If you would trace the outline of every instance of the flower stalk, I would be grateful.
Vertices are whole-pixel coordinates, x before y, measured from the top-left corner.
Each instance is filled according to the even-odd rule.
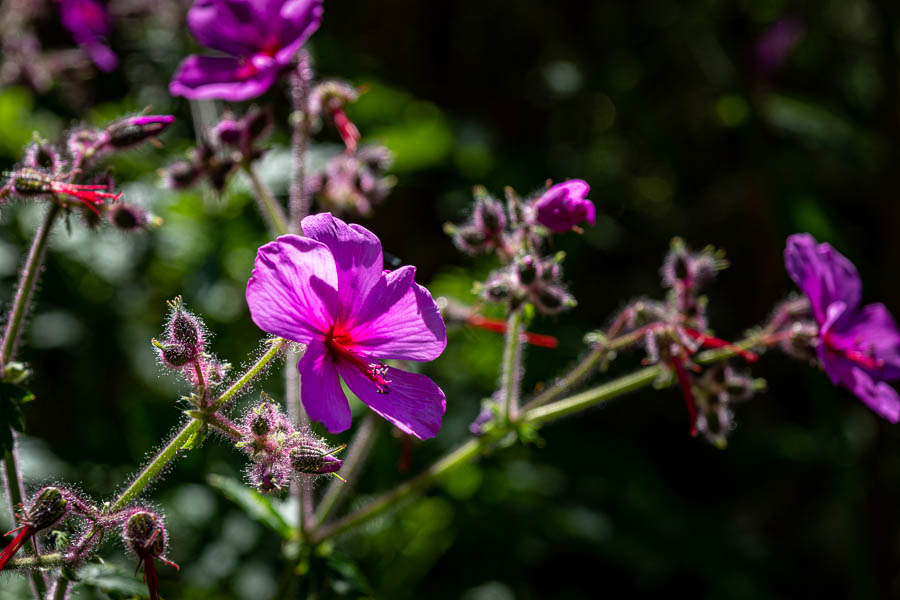
[[[502,361],[501,378],[499,394],[500,418],[500,423],[506,423],[517,420],[519,406],[523,337],[521,333],[522,323],[522,312],[520,308],[511,312],[507,320],[507,328]]]
[[[253,194],[257,202],[259,210],[263,217],[269,230],[277,236],[283,235],[288,233],[288,226],[287,219],[282,208],[278,203],[269,187],[260,177],[252,165],[246,162],[243,167],[244,170],[250,180],[253,190]]]

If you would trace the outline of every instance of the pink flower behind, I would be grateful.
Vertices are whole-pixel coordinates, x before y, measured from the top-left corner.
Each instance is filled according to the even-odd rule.
[[[564,233],[569,231],[585,220],[591,225],[595,225],[595,208],[593,204],[587,197],[590,188],[587,183],[582,180],[574,179],[557,184],[548,189],[535,204],[536,218],[539,223],[556,233]]]
[[[323,423],[331,433],[343,432],[352,425],[349,405],[340,384],[340,378],[368,406],[403,431],[424,440],[438,434],[446,406],[443,391],[426,376],[386,366],[382,360],[431,361],[439,356],[446,345],[446,332],[441,313],[427,290],[414,282],[415,267],[406,266],[394,271],[384,271],[381,244],[376,236],[360,225],[349,225],[327,213],[306,217],[301,224],[307,237],[287,235],[260,247],[246,294],[252,319],[262,330],[308,346],[298,366],[302,381],[302,401],[310,417]]]

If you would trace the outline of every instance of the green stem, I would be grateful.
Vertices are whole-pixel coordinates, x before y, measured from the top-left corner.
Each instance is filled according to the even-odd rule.
[[[111,513],[122,509],[135,499],[167,465],[170,461],[174,459],[191,437],[200,430],[205,422],[192,417],[148,465],[143,470],[126,490],[121,493],[110,508]]]
[[[317,530],[311,537],[314,543],[342,534],[367,522],[391,509],[400,501],[414,493],[422,491],[452,470],[476,458],[482,449],[511,432],[513,428],[512,424],[500,422],[489,435],[468,441],[440,459],[420,475],[385,493],[368,504],[338,520]],[[662,365],[654,365],[545,406],[533,408],[522,415],[521,422],[539,424],[592,407],[646,386],[665,373],[666,367]],[[702,352],[695,357],[695,363],[708,364],[727,359],[736,355],[734,348],[748,348],[756,343],[757,339],[748,339],[734,344],[733,348],[724,348]]]
[[[305,159],[309,143],[310,127],[310,119],[307,113],[309,91],[312,78],[311,60],[309,54],[304,48],[299,51],[297,66],[291,78],[291,87],[293,118],[292,144],[292,162],[289,201],[289,215],[288,228],[291,233],[300,233],[300,223],[309,211],[309,203],[305,183]]]
[[[315,526],[319,527],[323,524],[330,514],[339,504],[343,496],[348,492],[372,448],[376,439],[377,429],[381,422],[380,418],[370,411],[359,427],[349,445],[341,470],[341,474],[347,482],[333,478],[319,504],[315,514]]]
[[[522,319],[522,311],[517,309],[511,312],[507,319],[507,328],[502,359],[501,376],[499,396],[500,405],[499,420],[504,424],[517,419],[518,406],[520,391],[520,385],[522,350],[522,337],[521,333]]]
[[[16,457],[13,450],[5,450],[3,457],[5,479],[9,502],[14,524],[17,522],[16,509],[24,503],[24,489],[19,475]],[[31,580],[32,590],[37,600],[42,598],[46,590],[46,582],[42,574],[37,571],[31,571],[29,575]],[[35,560],[40,559],[39,548],[32,538],[24,546],[25,552],[33,555]],[[13,431],[13,446],[17,444],[17,436]]]
[[[36,284],[40,274],[43,261],[45,256],[51,230],[61,210],[60,205],[55,202],[51,202],[43,221],[33,241],[23,269],[12,308],[0,348],[0,368],[4,368],[7,363],[12,359]]]
[[[545,406],[541,406],[531,409],[523,415],[522,421],[527,423],[538,424],[576,412],[580,411],[648,385],[665,372],[665,367],[661,365],[654,365],[640,370],[602,385]]]
[[[50,568],[62,566],[66,563],[65,556],[61,553],[56,552],[35,557],[30,556],[12,559],[7,563],[6,569],[23,569]]]
[[[212,403],[211,408],[214,411],[220,408],[234,396],[239,391],[262,372],[268,364],[281,350],[289,341],[282,338],[273,338],[269,341],[270,347],[244,375],[236,381]]]
[[[269,229],[277,235],[283,235],[288,233],[287,219],[282,208],[276,200],[270,189],[260,178],[251,164],[246,163],[243,167],[251,182],[252,188],[261,213]]]
[[[63,577],[59,577],[56,582],[53,595],[53,600],[65,600],[67,597],[67,592],[70,581],[69,579]]]
[[[220,414],[197,411],[202,414],[198,416],[194,416],[195,412],[191,411],[192,417],[201,419],[209,425],[217,429],[231,438],[236,441],[241,440],[245,434],[226,418]]]
[[[418,476],[404,483],[358,510],[314,532],[311,541],[315,543],[337,536],[370,520],[397,506],[400,501],[413,494],[423,490],[448,473],[478,456],[482,448],[488,441],[484,438],[470,440],[447,455]]]

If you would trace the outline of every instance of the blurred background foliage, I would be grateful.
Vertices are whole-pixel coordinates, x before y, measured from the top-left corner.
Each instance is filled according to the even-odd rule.
[[[881,300],[900,315],[900,212],[895,189],[900,156],[899,9],[892,0],[591,1],[467,0],[440,2],[330,0],[311,46],[319,76],[344,77],[367,91],[348,112],[369,140],[385,143],[395,154],[398,186],[372,219],[359,220],[438,294],[472,302],[470,287],[493,263],[459,256],[440,226],[465,219],[473,184],[528,193],[552,179],[587,179],[599,214],[596,228],[556,238],[578,307],[557,317],[536,319],[531,329],[560,337],[559,349],[528,348],[525,390],[547,381],[584,352],[583,333],[602,326],[630,297],[659,297],[658,267],[672,236],[681,235],[696,248],[711,243],[726,249],[733,265],[710,290],[711,324],[719,336],[736,340],[792,288],[781,265],[784,238],[800,230],[832,243],[856,263],[865,282],[864,301]],[[683,403],[675,390],[645,391],[541,430],[545,447],[505,449],[453,474],[440,488],[309,559],[304,586],[310,597],[457,598],[485,600],[614,596],[654,597],[677,589],[701,598],[882,597],[900,594],[900,434],[817,371],[772,353],[754,371],[768,379],[770,391],[737,409],[738,425],[725,452],[690,437]],[[67,71],[44,90],[9,79],[0,90],[0,168],[12,168],[35,130],[52,140],[80,121],[98,125],[146,107],[178,116],[161,149],[135,150],[113,161],[121,192],[164,218],[164,226],[146,235],[88,231],[77,219],[57,230],[22,355],[36,371],[22,456],[29,483],[76,482],[96,499],[109,498],[179,422],[182,387],[157,366],[149,340],[161,330],[168,299],[181,294],[215,334],[213,351],[239,366],[259,349],[243,296],[256,249],[268,236],[240,177],[220,198],[208,190],[163,190],[157,170],[194,145],[195,128],[187,101],[167,95],[167,82],[181,57],[196,49],[183,24],[188,3],[113,0],[112,46],[122,61],[114,73],[98,74],[89,63]],[[167,598],[268,598],[277,587],[282,568],[279,536],[237,507],[232,491],[245,459],[228,445],[212,440],[177,463],[147,497],[166,512],[177,573],[161,568]],[[410,443],[383,426],[372,459],[354,486],[353,505],[405,478],[457,443],[494,387],[502,340],[494,334],[456,327],[444,356],[425,368],[447,392],[445,427],[434,442]],[[0,298],[8,298],[43,205],[19,204],[1,208]],[[284,192],[288,136],[282,124],[261,170],[276,191]],[[46,45],[72,46],[49,1],[35,26]],[[105,591],[100,567],[74,598],[122,597],[127,591]],[[283,86],[261,98],[284,124],[289,105]],[[112,542],[101,555],[129,572],[133,562]],[[283,379],[274,371],[240,406],[262,389],[280,398]],[[22,578],[2,575],[0,597],[18,597]],[[315,153],[334,152],[339,138],[326,126]],[[610,374],[636,367],[638,357],[622,355]]]

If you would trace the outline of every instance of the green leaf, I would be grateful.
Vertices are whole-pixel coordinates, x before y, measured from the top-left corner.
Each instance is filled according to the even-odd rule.
[[[287,539],[292,535],[292,528],[284,518],[273,505],[269,498],[261,495],[237,480],[219,475],[212,474],[207,477],[207,482],[213,487],[217,489],[228,499],[237,505],[250,517]]]
[[[90,563],[79,569],[78,574],[79,584],[101,592],[115,600],[121,600],[137,598],[148,598],[148,589],[141,581],[123,568],[110,563],[99,564],[95,563]]]

